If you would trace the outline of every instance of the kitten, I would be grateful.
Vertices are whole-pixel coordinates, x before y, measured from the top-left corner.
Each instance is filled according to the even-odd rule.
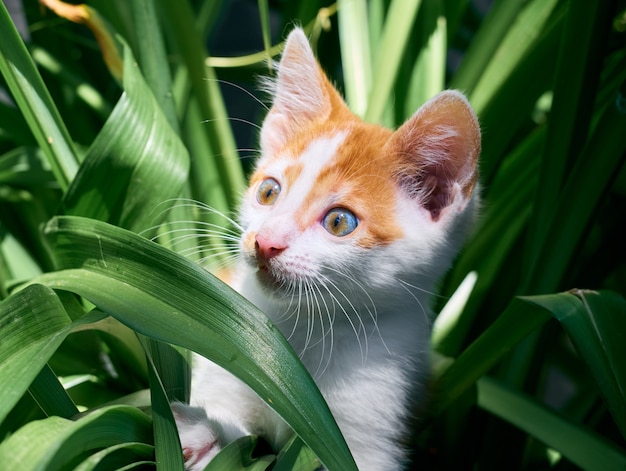
[[[477,198],[472,196],[477,179],[477,161],[480,150],[480,130],[475,116],[463,94],[446,90],[429,101],[395,132],[364,122],[351,113],[319,67],[303,32],[297,28],[289,36],[278,69],[273,105],[261,128],[261,155],[242,203],[240,248],[243,260],[233,286],[265,312],[287,337],[318,384],[345,437],[360,470],[400,470],[406,464],[406,452],[401,445],[411,404],[420,397],[428,371],[430,323],[429,300],[435,282],[448,268],[473,222]],[[279,449],[292,433],[275,413],[241,382],[203,357],[194,358],[191,407],[177,404],[174,408],[188,470],[201,470],[226,443],[243,435],[258,434]]]

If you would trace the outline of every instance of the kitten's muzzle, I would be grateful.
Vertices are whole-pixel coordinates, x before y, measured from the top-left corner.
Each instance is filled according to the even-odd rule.
[[[266,269],[268,261],[282,253],[287,247],[286,245],[278,243],[271,239],[260,234],[257,234],[255,238],[255,252],[259,268]]]

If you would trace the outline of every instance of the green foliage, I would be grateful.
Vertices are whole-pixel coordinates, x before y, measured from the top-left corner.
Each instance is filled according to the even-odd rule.
[[[197,228],[228,223],[186,201],[199,200],[225,213],[235,209],[244,173],[218,80],[252,84],[256,73],[268,73],[267,58],[281,49],[269,21],[277,18],[283,33],[295,22],[306,26],[323,65],[344,92],[350,107],[369,120],[397,127],[423,102],[445,86],[463,89],[478,112],[483,132],[481,171],[483,212],[478,228],[442,284],[433,344],[433,398],[412,433],[417,469],[624,469],[626,465],[626,257],[624,250],[626,194],[626,4],[622,1],[496,0],[484,19],[464,0],[400,1],[258,2],[261,46],[253,54],[229,58],[208,56],[205,44],[230,3],[207,0],[90,1],[119,45],[124,67],[120,83],[108,75],[100,50],[88,29],[41,11],[36,0],[22,0],[29,36],[22,41],[3,3],[0,7],[0,89],[10,98],[0,101],[0,461],[11,469],[181,469],[182,457],[168,401],[189,399],[188,348],[209,357],[243,379],[294,428],[298,436],[275,455],[264,453],[253,436],[227,446],[209,469],[314,470],[323,462],[331,471],[355,469],[344,442],[315,385],[277,329],[258,310],[204,270],[173,251],[168,228],[194,235],[175,247],[195,260],[213,257],[220,242]],[[459,67],[450,64],[462,53]]]

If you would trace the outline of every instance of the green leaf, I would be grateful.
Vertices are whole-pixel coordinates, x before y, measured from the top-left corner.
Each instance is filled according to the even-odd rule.
[[[232,130],[229,125],[228,116],[215,71],[204,63],[207,55],[201,33],[194,26],[195,18],[193,10],[188,0],[166,0],[158,3],[166,30],[170,32],[170,38],[173,42],[173,46],[180,55],[185,70],[191,91],[183,96],[176,97],[180,104],[186,104],[190,107],[182,112],[186,125],[205,136],[203,143],[196,153],[192,153],[192,176],[203,179],[201,183],[191,182],[194,189],[194,196],[201,201],[211,201],[212,206],[222,211],[229,211],[239,203],[238,198],[244,188],[244,176]],[[208,197],[218,189],[227,206],[221,207]],[[211,168],[216,168],[217,172],[210,173]],[[207,178],[211,183],[207,184]]]
[[[586,142],[597,88],[602,69],[603,56],[597,52],[605,49],[608,36],[606,28],[614,9],[610,2],[570,2],[564,23],[553,88],[554,94],[542,164],[538,189],[535,198],[534,212],[529,228],[526,258],[532,268],[541,254],[542,245],[558,210],[559,197],[569,174]]]
[[[170,401],[160,377],[153,358],[154,354],[159,355],[168,351],[165,347],[169,346],[147,338],[142,338],[148,360],[152,413],[154,428],[155,456],[158,469],[166,471],[183,470],[184,464],[182,449],[174,419],[170,406]]]
[[[522,393],[510,389],[490,378],[483,378],[478,383],[478,403],[480,407],[515,425],[560,453],[582,469],[604,471],[623,471],[626,467],[626,453],[610,442],[587,428],[569,421],[537,403]]]
[[[612,415],[622,434],[626,439],[626,364],[624,360],[626,356],[626,300],[618,294],[604,291],[600,292],[581,290],[571,291],[581,302],[581,309],[564,311],[558,310],[553,313],[566,330],[580,355],[587,365],[608,405]]]
[[[148,461],[153,459],[154,451],[154,447],[143,443],[129,442],[111,446],[95,453],[74,468],[74,471],[108,471],[114,469],[118,470],[125,466]]]
[[[405,104],[404,115],[406,120],[423,104],[445,88],[446,54],[446,40],[447,26],[444,14],[444,6],[442,1],[437,0],[424,3],[420,14],[422,30],[430,32],[427,37],[425,32],[422,39],[424,44],[419,53],[412,70],[407,99],[409,103]]]
[[[29,391],[40,407],[48,416],[55,415],[66,418],[70,418],[79,412],[76,406],[69,396],[57,377],[49,366],[45,365],[30,386]]]
[[[180,196],[183,185],[187,178],[189,162],[188,153],[164,116],[159,105],[141,76],[129,48],[125,45],[124,56],[124,86],[125,92],[89,150],[87,155],[63,201],[64,214],[79,215],[107,221],[139,232],[153,225],[155,215],[152,211],[163,201]]]
[[[276,458],[272,455],[268,455],[256,458],[251,457],[258,442],[257,436],[245,436],[227,445],[209,464],[204,471],[263,471],[269,468]]]
[[[372,54],[370,50],[370,40],[368,28],[367,3],[363,0],[338,0],[338,16],[341,52],[344,73],[345,95],[347,104],[354,113],[360,116],[364,116],[366,112],[371,89],[372,75]]]
[[[0,373],[0,411],[0,422],[4,419],[23,394],[70,331],[71,320],[55,293],[51,289],[38,285],[28,287],[5,300],[0,306]]]
[[[143,2],[130,2],[129,4],[132,14],[132,22],[136,33],[137,43],[137,58],[144,77],[162,111],[167,121],[174,131],[178,133],[178,121],[172,91],[171,75],[170,68],[157,15],[155,1],[151,0]]]
[[[499,89],[515,71],[524,56],[539,43],[545,26],[558,3],[558,0],[532,0],[527,3],[508,30],[506,35],[493,55],[489,63],[482,72],[481,77],[471,95],[470,100],[480,115],[486,105],[494,96]]]
[[[451,87],[460,89],[469,95],[485,72],[485,69],[494,56],[503,39],[510,30],[517,16],[525,3],[505,0],[496,0],[483,21],[465,53],[462,63],[452,79]]]
[[[394,0],[390,4],[380,40],[375,50],[374,70],[370,95],[365,119],[370,122],[376,122],[380,120],[392,94],[392,90],[401,64],[403,52],[409,41],[411,29],[421,4],[421,0]]]
[[[95,411],[73,422],[56,416],[42,420],[30,422],[0,444],[0,461],[7,469],[59,471],[69,469],[100,449],[126,442],[152,443],[151,420],[142,412],[135,408],[126,406],[110,406]]]
[[[36,67],[16,29],[3,1],[0,5],[0,71],[3,75],[17,103],[40,147],[48,159],[50,165],[60,187],[65,190],[75,175],[78,167],[78,159],[68,132],[48,91],[44,84]]]
[[[67,270],[40,276],[39,280],[56,288],[76,292],[138,332],[155,339],[185,347],[204,355],[242,379],[288,423],[329,469],[347,470],[354,469],[354,463],[336,424],[314,382],[280,332],[259,310],[214,277],[187,260],[134,234],[98,221],[72,217],[60,217],[52,220],[44,230],[59,265]]]
[[[294,436],[283,448],[278,455],[272,471],[316,471],[321,465],[320,461],[315,455],[301,440],[298,436]]]
[[[588,139],[579,159],[570,171],[567,181],[556,203],[556,211],[549,226],[540,242],[541,247],[536,247],[541,251],[533,270],[528,273],[527,287],[536,291],[551,291],[559,288],[559,281],[566,275],[568,267],[589,225],[597,216],[597,208],[623,163],[625,158],[626,142],[623,138],[626,128],[626,114],[613,102],[602,111],[594,128]],[[584,187],[586,191],[579,191]]]
[[[437,396],[432,410],[434,415],[440,413],[492,368],[496,365],[499,360],[522,340],[549,320],[552,308],[564,311],[576,308],[576,301],[570,294],[555,294],[551,295],[523,298],[515,298],[503,313],[468,347],[459,355],[449,367],[445,369],[437,381]],[[534,301],[540,299],[542,304]]]

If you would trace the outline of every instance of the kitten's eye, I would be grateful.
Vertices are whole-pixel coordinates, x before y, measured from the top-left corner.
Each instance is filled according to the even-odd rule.
[[[262,181],[257,190],[257,200],[260,204],[265,205],[273,205],[280,193],[281,189],[280,185],[274,178],[269,178],[263,181]]]
[[[324,228],[331,234],[338,237],[342,237],[347,235],[354,231],[358,225],[359,222],[356,216],[350,211],[344,208],[333,208],[326,214],[322,222]]]

